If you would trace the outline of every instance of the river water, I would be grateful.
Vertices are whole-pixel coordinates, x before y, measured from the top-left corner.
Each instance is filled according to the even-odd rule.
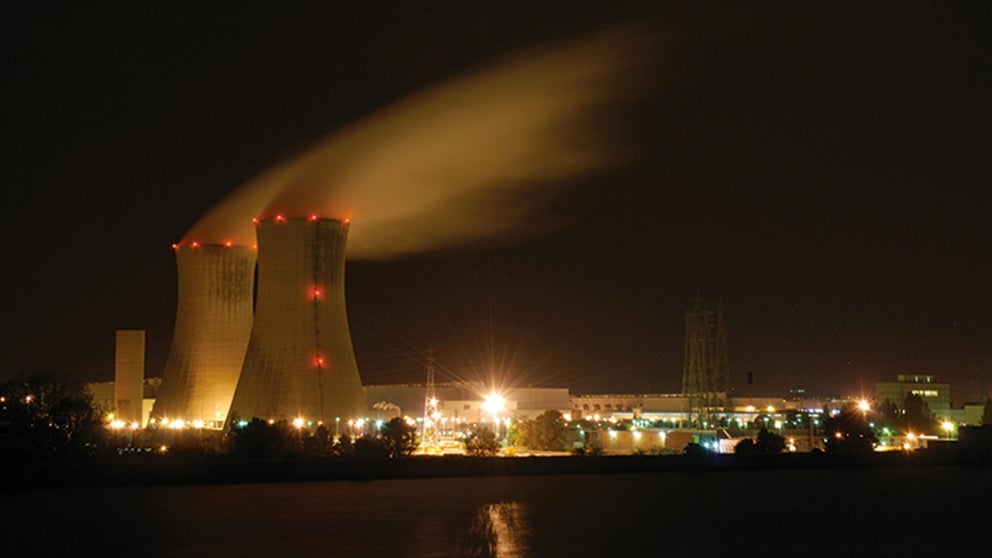
[[[87,487],[28,490],[2,496],[0,556],[179,556],[188,557],[337,556],[468,557],[477,556],[719,556],[762,553],[802,556],[911,555],[933,552],[948,556],[980,555],[990,547],[989,528],[992,524],[992,469],[937,466],[933,468],[678,472],[631,474],[388,480],[377,481],[159,487]]]

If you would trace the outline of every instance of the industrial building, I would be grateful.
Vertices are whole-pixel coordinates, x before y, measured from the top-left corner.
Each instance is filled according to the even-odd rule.
[[[433,393],[437,401],[437,411],[443,416],[454,422],[482,422],[491,419],[491,412],[485,408],[487,398],[493,391],[480,382],[442,383],[434,385]],[[547,410],[555,410],[568,414],[570,407],[570,396],[567,388],[544,388],[527,387],[506,389],[500,392],[504,416],[517,419],[532,418]],[[398,384],[394,385],[371,385],[364,388],[369,407],[374,410],[392,412],[399,416],[417,417],[423,413],[428,386],[424,384]]]
[[[897,382],[877,382],[875,389],[875,400],[880,403],[888,400],[901,408],[907,395],[912,394],[919,396],[926,402],[930,410],[937,418],[952,418],[951,407],[950,384],[937,381],[936,377],[931,375],[918,375],[904,374],[897,376]]]
[[[115,363],[113,407],[117,419],[128,424],[143,424],[143,389],[145,354],[145,330],[117,330],[115,342]]]
[[[482,383],[377,385],[362,386],[350,334],[345,301],[345,256],[349,224],[347,220],[276,215],[256,220],[257,245],[250,247],[225,244],[201,245],[195,242],[175,246],[179,285],[176,323],[171,348],[158,391],[149,398],[149,381],[144,380],[144,331],[118,331],[114,392],[97,396],[129,423],[145,424],[149,417],[217,429],[234,419],[255,418],[333,424],[366,418],[427,417],[427,408],[448,426],[492,420],[491,390]],[[687,314],[686,367],[683,371],[683,394],[606,394],[570,395],[567,388],[509,388],[500,393],[500,417],[526,420],[548,410],[561,411],[569,420],[638,420],[658,425],[701,430],[765,420],[770,428],[789,428],[783,411],[790,409],[812,413],[839,408],[845,401],[787,401],[781,398],[727,397],[726,351],[721,306],[702,306],[698,298]],[[876,384],[876,400],[902,401],[909,392],[921,396],[936,416],[956,419],[950,407],[949,384],[937,382],[933,376],[900,375],[897,382]],[[648,448],[662,441],[661,430],[649,439],[635,431],[613,434],[617,447]]]
[[[603,417],[642,418],[653,421],[686,422],[699,416],[694,413],[690,416],[690,396],[686,394],[588,394],[570,396],[570,407],[572,416],[587,418]],[[768,397],[744,397],[725,400],[726,408],[718,414],[711,411],[710,421],[722,418],[753,420],[757,415],[778,413],[788,408],[803,410],[814,409],[820,411],[825,404],[831,408],[839,408],[839,402],[835,400],[798,401],[790,402],[782,398]]]
[[[92,397],[92,403],[104,418],[113,415],[115,421],[117,418],[115,410],[115,381],[85,383],[86,392]],[[161,383],[161,378],[157,377],[143,379],[141,383],[141,414],[137,424],[142,428],[148,425],[152,409],[156,401]]]

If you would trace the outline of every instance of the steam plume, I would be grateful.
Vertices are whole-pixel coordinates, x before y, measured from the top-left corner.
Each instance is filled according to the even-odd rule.
[[[522,220],[531,205],[544,199],[557,183],[616,164],[624,156],[600,122],[603,110],[629,93],[626,71],[632,68],[642,45],[637,34],[627,30],[609,32],[579,41],[515,56],[413,95],[320,140],[300,156],[272,168],[243,185],[204,216],[187,234],[183,241],[254,243],[253,217],[280,214],[299,217],[315,215],[352,221],[348,253],[350,258],[379,259],[449,247],[481,238],[527,231],[528,227]]]

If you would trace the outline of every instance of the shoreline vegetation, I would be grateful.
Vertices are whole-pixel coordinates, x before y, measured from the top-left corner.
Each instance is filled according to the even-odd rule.
[[[675,455],[638,455],[494,457],[452,456],[412,456],[390,459],[376,459],[357,457],[287,458],[250,459],[219,455],[189,455],[181,456],[135,455],[110,458],[87,458],[52,462],[11,464],[3,478],[7,490],[93,486],[235,484],[338,481],[363,481],[424,478],[562,475],[686,472],[710,473],[763,470],[861,468],[940,467],[965,466],[992,468],[989,452],[949,446],[909,452],[894,451],[865,454],[791,453],[764,455],[717,454],[705,452],[692,452]]]
[[[670,452],[621,454],[607,452],[588,434],[599,426],[578,424],[571,430],[559,411],[547,410],[536,418],[519,422],[503,443],[517,450],[555,452],[549,455],[498,456],[502,443],[491,429],[478,424],[462,442],[467,455],[416,455],[418,436],[414,420],[395,417],[357,436],[332,433],[325,424],[307,425],[300,419],[292,421],[238,420],[230,431],[171,429],[126,427],[120,420],[106,424],[79,383],[41,374],[10,381],[0,386],[0,490],[94,486],[229,484],[436,478],[685,472],[713,473],[767,469],[826,469],[864,467],[970,466],[992,468],[992,424],[958,427],[956,439],[934,440],[921,449],[874,451],[878,438],[865,410],[852,406],[823,421],[824,451],[787,452],[784,438],[764,429],[736,443],[733,454],[711,453],[697,438],[687,443],[669,436]],[[573,446],[573,454],[561,451]]]

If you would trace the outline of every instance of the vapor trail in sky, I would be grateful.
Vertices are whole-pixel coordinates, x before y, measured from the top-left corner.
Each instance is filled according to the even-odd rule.
[[[321,139],[299,155],[264,172],[243,185],[205,215],[189,231],[183,241],[254,243],[253,217],[276,215],[350,218],[349,258],[380,259],[455,246],[482,238],[506,237],[532,230],[525,215],[566,180],[602,170],[625,159],[626,154],[617,145],[607,113],[633,91],[628,71],[635,69],[644,45],[644,36],[628,29],[606,32],[569,43],[535,49],[499,60],[468,74],[416,93]]]

